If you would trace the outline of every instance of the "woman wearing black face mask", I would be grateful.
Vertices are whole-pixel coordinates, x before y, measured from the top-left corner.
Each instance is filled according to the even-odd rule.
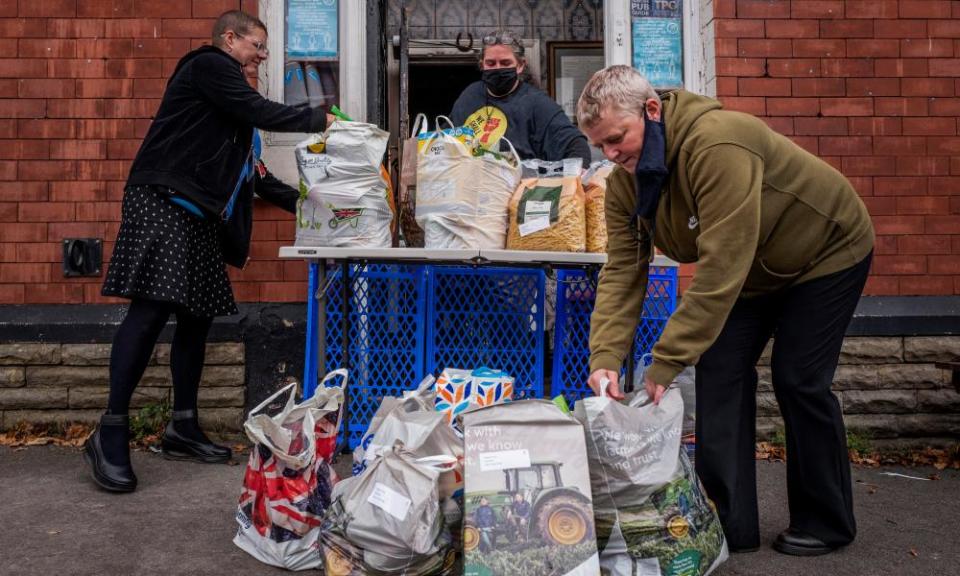
[[[522,159],[534,158],[552,161],[568,158],[583,158],[585,168],[591,161],[591,151],[585,136],[572,124],[560,106],[545,93],[524,81],[525,61],[523,45],[508,33],[499,32],[483,37],[484,46],[480,61],[481,80],[468,86],[456,101],[450,116],[454,123],[472,128],[481,144],[486,148],[497,149],[500,138],[505,136],[514,146]]]

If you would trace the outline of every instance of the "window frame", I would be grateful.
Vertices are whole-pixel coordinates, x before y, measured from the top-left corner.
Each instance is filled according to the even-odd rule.
[[[711,17],[706,19],[708,26],[700,26],[703,21],[701,5],[703,0],[683,0],[682,36],[683,58],[683,86],[685,90],[706,95],[708,90],[707,56],[713,54]],[[606,66],[621,64],[632,66],[632,25],[629,1],[622,0],[604,3],[604,50]]]
[[[366,54],[366,8],[364,0],[339,0],[338,21],[338,46],[340,108],[355,120],[365,121],[367,109]],[[283,102],[284,87],[283,82],[286,57],[286,0],[259,0],[259,16],[269,29],[268,46],[271,56],[259,69],[258,84],[264,97],[279,102]],[[306,137],[307,133],[284,133],[264,132],[264,146],[294,146]]]

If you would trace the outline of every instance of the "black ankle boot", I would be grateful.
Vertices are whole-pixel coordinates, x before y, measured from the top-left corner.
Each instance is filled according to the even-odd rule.
[[[196,410],[173,411],[172,419],[167,425],[163,435],[161,444],[163,453],[166,458],[176,460],[192,460],[209,463],[220,463],[229,461],[233,453],[229,448],[215,444],[203,433],[199,426]]]
[[[130,464],[129,449],[129,420],[127,415],[114,415],[106,414],[101,417],[98,427],[86,442],[84,448],[84,458],[91,467],[94,481],[105,490],[113,492],[133,492],[137,486],[137,478]]]

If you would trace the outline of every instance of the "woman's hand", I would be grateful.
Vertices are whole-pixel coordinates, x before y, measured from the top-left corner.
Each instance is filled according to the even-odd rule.
[[[647,377],[644,377],[644,385],[647,393],[655,405],[659,404],[666,389],[664,386],[657,384]]]
[[[596,396],[601,396],[601,380],[606,379],[610,381],[606,391],[606,395],[616,400],[622,400],[624,396],[619,387],[619,373],[610,370],[598,369],[591,374],[588,380],[588,385]]]

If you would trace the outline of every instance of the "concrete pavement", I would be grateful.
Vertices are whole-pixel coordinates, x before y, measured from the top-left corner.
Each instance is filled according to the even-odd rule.
[[[135,452],[132,459],[141,485],[134,494],[116,495],[101,492],[90,480],[78,449],[39,447],[16,450],[0,446],[0,576],[81,575],[272,575],[286,572],[262,565],[232,544],[235,505],[244,468],[245,455],[233,466],[171,462],[149,452]],[[925,468],[853,468],[854,488],[859,537],[851,547],[827,556],[803,559],[784,556],[769,549],[769,542],[789,523],[785,497],[785,468],[782,463],[758,462],[762,547],[758,553],[733,556],[716,574],[723,576],[869,576],[952,575],[960,573],[960,472]],[[927,481],[884,475],[891,472],[923,477],[938,473],[940,480]],[[338,469],[348,471],[347,458],[341,458]]]

